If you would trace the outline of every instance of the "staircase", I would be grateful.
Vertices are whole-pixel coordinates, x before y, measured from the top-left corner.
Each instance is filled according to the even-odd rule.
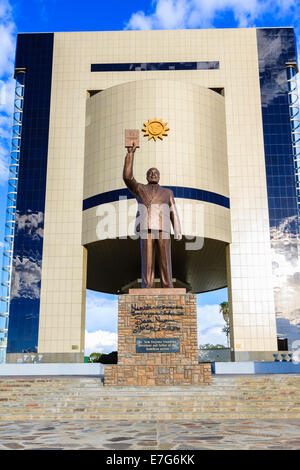
[[[72,420],[168,420],[186,420],[253,419],[257,420],[278,419],[300,419],[300,375],[292,375],[248,376],[213,376],[211,385],[196,386],[150,387],[105,387],[98,377],[58,377],[0,378],[0,421],[57,420],[63,421]]]

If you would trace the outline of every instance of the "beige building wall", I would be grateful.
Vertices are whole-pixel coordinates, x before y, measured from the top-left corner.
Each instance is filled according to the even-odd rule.
[[[271,270],[268,213],[257,53],[256,29],[217,29],[213,30],[92,32],[55,33],[54,46],[47,181],[45,216],[39,339],[38,352],[59,353],[83,352],[83,333],[80,327],[84,322],[83,294],[85,257],[81,242],[86,90],[103,90],[126,82],[144,79],[174,80],[197,84],[207,88],[224,88],[226,117],[232,240],[229,253],[231,276],[233,347],[236,351],[260,351],[277,349]],[[186,61],[213,61],[220,60],[220,68],[216,70],[140,72],[90,72],[90,63]],[[131,110],[138,109],[139,102],[133,102]],[[145,97],[150,107],[152,97]]]

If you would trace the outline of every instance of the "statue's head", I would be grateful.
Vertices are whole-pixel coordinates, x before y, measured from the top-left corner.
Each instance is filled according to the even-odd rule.
[[[153,184],[158,184],[160,179],[160,173],[158,169],[156,168],[150,168],[147,172],[146,176],[148,183]]]

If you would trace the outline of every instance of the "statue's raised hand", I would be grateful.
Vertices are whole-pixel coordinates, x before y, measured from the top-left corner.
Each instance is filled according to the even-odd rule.
[[[137,147],[135,143],[133,142],[132,146],[131,147],[127,147],[128,154],[133,156],[135,152]]]

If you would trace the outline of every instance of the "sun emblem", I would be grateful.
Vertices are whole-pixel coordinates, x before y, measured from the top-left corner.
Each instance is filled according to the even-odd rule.
[[[156,141],[158,137],[161,141],[163,138],[163,136],[168,136],[167,132],[170,128],[166,127],[167,123],[165,123],[160,119],[154,118],[153,120],[149,119],[147,123],[144,123],[144,128],[141,130],[144,132],[144,136],[148,136],[148,140],[152,139],[152,138]]]

